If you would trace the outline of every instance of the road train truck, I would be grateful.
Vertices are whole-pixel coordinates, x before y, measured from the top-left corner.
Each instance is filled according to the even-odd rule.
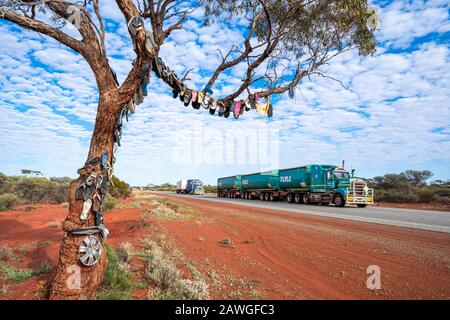
[[[176,193],[189,194],[204,194],[203,183],[198,179],[189,179],[187,180],[180,180],[177,182],[176,189]]]
[[[285,169],[280,169],[252,174],[240,175],[218,179],[218,197],[226,197],[248,199],[258,199],[266,201],[274,201],[278,200],[303,204],[317,203],[318,204],[334,204],[341,207],[347,204],[354,204],[360,207],[364,207],[368,204],[373,204],[373,190],[368,187],[366,182],[362,179],[353,177],[343,168],[332,165],[324,165],[313,164],[305,166]]]

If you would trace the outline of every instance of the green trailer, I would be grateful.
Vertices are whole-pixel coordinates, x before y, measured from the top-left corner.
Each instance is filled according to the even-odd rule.
[[[332,200],[334,191],[334,184],[331,178],[331,172],[337,168],[337,166],[312,164],[305,166],[286,169],[280,169],[280,182],[279,184],[281,195],[285,197],[288,202],[304,203],[306,204],[312,202],[329,204]]]
[[[217,193],[219,197],[239,197],[242,185],[241,187],[241,180],[242,176],[241,175],[237,175],[235,176],[226,177],[222,178],[219,178],[217,184]]]
[[[257,197],[263,200],[270,200],[270,195],[276,193],[279,189],[279,170],[272,170],[270,171],[265,171],[265,172],[242,175],[242,187],[241,198],[245,198],[248,199]]]

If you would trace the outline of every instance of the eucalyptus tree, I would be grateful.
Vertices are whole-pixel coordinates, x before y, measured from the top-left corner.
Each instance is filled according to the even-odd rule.
[[[107,33],[98,0],[69,1],[65,0],[0,0],[0,18],[24,28],[52,38],[76,52],[86,60],[95,78],[98,90],[98,103],[95,124],[85,164],[78,172],[79,176],[71,185],[69,212],[63,224],[66,234],[62,241],[57,271],[51,287],[50,299],[74,299],[91,298],[102,281],[107,262],[106,255],[101,253],[108,233],[102,222],[101,211],[101,201],[111,179],[115,147],[119,143],[122,117],[130,112],[135,112],[135,105],[142,102],[142,94],[149,80],[149,72],[153,72],[187,104],[191,102],[196,109],[201,105],[225,119],[231,114],[237,118],[245,112],[262,106],[263,112],[271,114],[269,96],[287,92],[291,94],[304,77],[321,76],[338,81],[333,75],[325,74],[322,67],[338,55],[350,50],[355,50],[362,56],[372,55],[376,48],[374,33],[376,17],[367,0],[197,0],[186,1],[174,0],[110,0],[107,4],[117,6],[127,24],[135,55],[135,59],[124,81],[119,83],[108,61],[108,54],[105,44]],[[183,29],[185,23],[196,10],[203,12],[206,25],[225,18],[230,25],[237,19],[245,22],[238,28],[242,33],[242,42],[230,44],[228,49],[217,53],[220,57],[218,65],[214,67],[204,88],[188,88],[185,83],[188,73],[181,77],[175,74],[159,55],[160,49],[174,32]],[[216,97],[212,93],[221,76],[237,66],[245,70],[241,83],[226,96]],[[65,23],[72,23],[80,35],[75,37],[62,31]],[[264,99],[265,103],[258,103],[259,99]],[[80,245],[82,239],[88,242]]]

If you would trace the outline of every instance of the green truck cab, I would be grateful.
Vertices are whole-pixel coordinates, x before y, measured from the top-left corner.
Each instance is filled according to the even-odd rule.
[[[334,165],[311,164],[306,166],[280,170],[280,197],[285,197],[288,202],[302,203],[306,204],[313,203],[328,204],[332,203],[340,207],[345,206],[345,204],[355,204],[360,207],[364,207],[368,204],[373,204],[373,190],[369,189],[364,180],[353,178],[347,170]]]

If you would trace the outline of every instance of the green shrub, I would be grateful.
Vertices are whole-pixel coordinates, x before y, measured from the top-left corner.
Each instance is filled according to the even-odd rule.
[[[44,198],[57,189],[57,184],[45,178],[30,178],[26,177],[21,179],[17,185],[15,189],[23,199],[30,203],[37,203],[41,202]]]
[[[114,249],[108,244],[105,245],[108,263],[103,282],[97,295],[100,300],[127,300],[131,298],[131,293],[134,287],[134,283],[132,277],[125,264],[120,263],[116,253]]]
[[[206,194],[207,193],[217,193],[217,186],[211,185],[204,185],[203,188]]]
[[[409,192],[405,191],[401,191],[393,189],[389,190],[381,190],[376,192],[375,195],[375,200],[378,201],[383,202],[402,203],[406,203],[417,202],[418,198],[413,194]]]
[[[446,196],[436,196],[436,201],[439,203],[443,204],[450,205],[450,197]]]
[[[103,209],[106,211],[110,211],[116,207],[118,203],[117,199],[112,196],[113,195],[107,194],[102,204],[103,204]]]
[[[12,176],[8,176],[0,172],[0,194],[9,193],[13,193],[15,188],[15,186],[20,178],[21,177]]]
[[[5,278],[14,282],[21,282],[30,278],[33,276],[33,270],[31,269],[19,269],[9,266],[5,265],[7,264],[0,263],[0,270]]]
[[[113,176],[112,179],[112,183],[110,186],[108,191],[113,197],[118,198],[125,198],[130,196],[132,192],[130,185],[116,177],[117,176]]]
[[[68,177],[53,177],[49,179],[56,185],[55,189],[50,192],[47,197],[50,202],[55,203],[62,203],[69,202],[69,198],[70,186],[72,182],[72,179]]]
[[[18,203],[18,197],[15,195],[11,193],[0,194],[0,211],[5,211],[10,209],[15,205]]]
[[[435,200],[435,194],[432,189],[426,188],[420,188],[416,193],[419,201],[425,203],[429,203]]]

